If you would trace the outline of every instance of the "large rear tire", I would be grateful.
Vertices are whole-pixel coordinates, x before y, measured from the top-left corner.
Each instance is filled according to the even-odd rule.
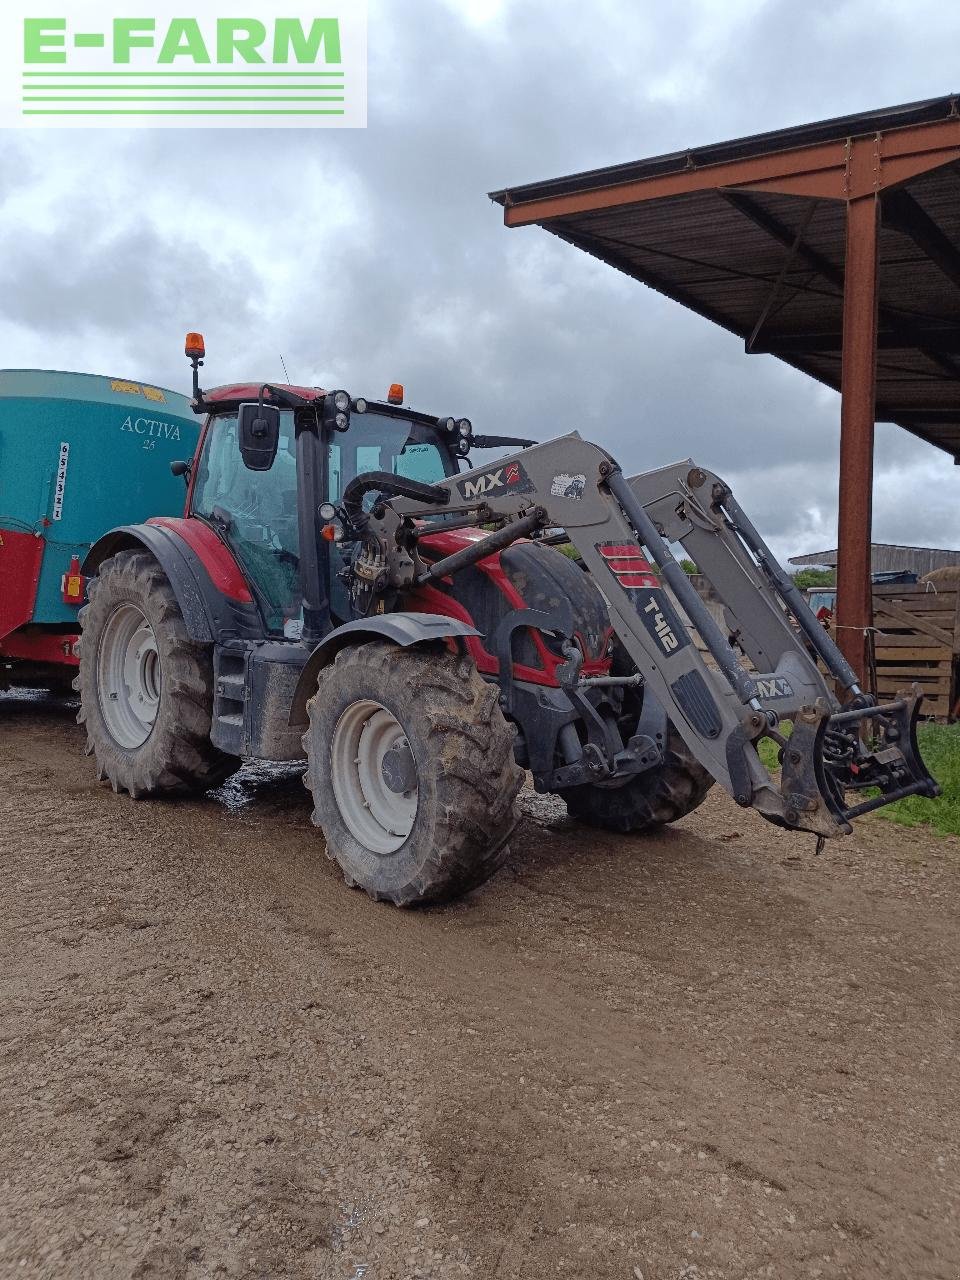
[[[78,683],[82,705],[77,720],[87,728],[87,753],[95,755],[99,779],[136,798],[204,792],[219,785],[240,767],[240,758],[219,751],[210,741],[213,694],[212,648],[190,639],[177,599],[160,565],[148,552],[127,550],[105,560],[89,589],[89,601],[79,613],[82,629]]]
[[[572,817],[587,825],[621,833],[640,833],[673,822],[695,810],[704,800],[715,780],[694,757],[674,726],[670,725],[664,758],[660,765],[636,776],[621,787],[606,787],[590,784],[568,789],[560,793]]]
[[[514,802],[524,777],[513,756],[514,734],[499,708],[497,688],[481,679],[471,659],[444,651],[406,650],[388,643],[373,642],[342,650],[321,675],[318,690],[308,704],[309,728],[304,740],[308,763],[305,781],[314,798],[313,820],[324,832],[328,855],[338,863],[348,884],[364,889],[371,897],[403,907],[452,900],[484,882],[501,866],[508,853],[507,841],[516,823]]]

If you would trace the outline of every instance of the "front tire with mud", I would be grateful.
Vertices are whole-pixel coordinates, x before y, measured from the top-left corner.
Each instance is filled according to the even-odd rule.
[[[172,587],[158,562],[146,551],[124,550],[105,561],[89,587],[89,601],[79,613],[82,629],[78,683],[82,705],[77,720],[87,728],[87,753],[95,755],[99,779],[109,781],[115,791],[126,791],[134,798],[199,793],[218,786],[241,766],[239,758],[216,749],[210,739],[214,683],[211,646],[192,641]]]
[[[695,810],[704,800],[715,780],[695,758],[675,728],[671,723],[663,759],[658,766],[636,776],[620,787],[605,787],[591,784],[570,788],[560,793],[565,801],[570,816],[587,825],[621,833],[641,833],[671,823]]]
[[[303,740],[308,760],[305,782],[314,797],[314,822],[324,831],[328,855],[339,864],[349,885],[363,888],[370,897],[404,907],[452,900],[483,882],[501,866],[508,853],[507,842],[515,824],[514,802],[524,777],[514,758],[514,734],[500,710],[497,687],[483,680],[469,657],[436,650],[404,649],[388,643],[372,642],[340,650],[334,663],[321,673],[318,690],[308,704],[309,728]]]

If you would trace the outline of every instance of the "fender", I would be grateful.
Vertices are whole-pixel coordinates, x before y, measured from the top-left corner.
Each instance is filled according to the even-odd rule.
[[[315,690],[320,671],[332,662],[339,651],[348,646],[378,639],[384,639],[405,648],[424,643],[441,641],[453,637],[480,636],[480,632],[459,620],[435,614],[400,612],[374,616],[349,622],[331,631],[312,652],[303,668],[295,691],[288,724],[295,727],[306,725],[308,720],[306,709],[307,702]]]
[[[199,553],[181,534],[176,526],[186,521],[172,521],[163,524],[155,523],[121,526],[104,535],[92,545],[83,562],[82,571],[87,576],[94,575],[106,559],[123,550],[143,548],[152,554],[162,567],[178,601],[191,639],[201,643],[223,642],[235,638],[264,639],[266,635],[257,607],[235,563],[236,581],[231,574],[229,594],[224,588],[223,557],[233,558],[228,548],[218,540],[218,556],[212,567],[216,577],[211,576],[211,569]],[[204,526],[204,531],[216,538],[215,534]]]

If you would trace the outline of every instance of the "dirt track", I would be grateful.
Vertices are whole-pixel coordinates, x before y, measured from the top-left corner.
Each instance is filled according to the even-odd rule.
[[[248,771],[222,795],[187,804],[132,803],[95,784],[68,708],[9,697],[0,701],[5,783],[1,797],[0,1276],[176,1279],[221,1275],[385,1280],[418,1276],[507,1278],[940,1277],[960,1276],[960,1064],[960,845],[869,819],[815,860],[812,840],[783,834],[720,798],[656,839],[616,840],[563,823],[561,808],[532,796],[507,870],[468,900],[449,909],[400,914],[345,888],[312,827],[298,775]]]

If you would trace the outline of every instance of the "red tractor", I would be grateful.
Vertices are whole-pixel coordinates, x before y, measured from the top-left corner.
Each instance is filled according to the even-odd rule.
[[[381,403],[318,388],[251,383],[199,390],[204,342],[194,333],[186,343],[194,371],[194,409],[207,415],[195,459],[172,464],[188,483],[185,515],[115,529],[95,543],[82,568],[91,583],[81,618],[80,713],[101,778],[135,798],[207,791],[249,759],[306,760],[316,822],[348,883],[402,906],[454,897],[486,879],[505,858],[525,769],[539,790],[557,793],[581,822],[624,832],[646,831],[696,809],[716,777],[740,804],[756,806],[771,821],[828,836],[850,831],[849,819],[902,794],[937,792],[915,749],[916,691],[880,708],[858,689],[854,676],[720,480],[689,462],[627,480],[607,453],[573,435],[542,445],[509,437],[476,435],[469,420],[429,415],[403,407],[400,387]],[[736,653],[697,596],[669,548],[679,540],[727,600]],[[790,616],[851,698],[842,711],[791,625]],[[764,735],[782,747],[783,780],[772,779],[755,750]],[[523,450],[481,468],[463,469],[470,450],[514,447]],[[716,661],[705,665],[677,607],[678,603]],[[868,787],[881,793],[850,807],[845,793]],[[581,555],[579,564],[552,545],[569,539]]]

